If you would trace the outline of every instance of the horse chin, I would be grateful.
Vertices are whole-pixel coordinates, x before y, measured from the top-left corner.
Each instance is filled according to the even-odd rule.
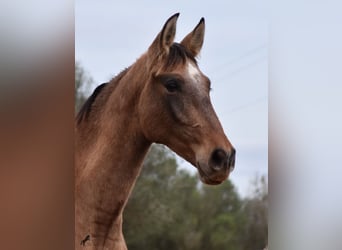
[[[209,179],[207,176],[204,176],[200,175],[200,179],[204,184],[211,185],[218,185],[222,183],[224,181],[217,181]]]
[[[218,185],[220,184],[225,180],[227,179],[225,177],[223,180],[219,180],[211,178],[211,177],[203,171],[199,163],[196,166],[198,170],[200,179],[204,184],[211,185]]]

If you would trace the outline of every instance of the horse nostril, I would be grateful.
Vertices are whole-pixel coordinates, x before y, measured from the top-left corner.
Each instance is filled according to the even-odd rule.
[[[228,164],[232,171],[233,169],[235,164],[235,160],[236,150],[233,148],[231,152],[231,153],[228,158],[228,163],[230,164]]]
[[[209,164],[212,168],[216,170],[220,170],[223,168],[227,167],[228,160],[228,156],[226,152],[224,150],[220,149],[215,149],[217,150],[214,150],[211,156]]]

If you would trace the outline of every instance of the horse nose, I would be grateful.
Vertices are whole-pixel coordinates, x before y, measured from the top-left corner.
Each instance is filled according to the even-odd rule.
[[[223,170],[227,169],[228,167],[233,169],[234,168],[235,160],[235,150],[233,147],[231,151],[229,154],[225,151],[222,149],[215,149],[212,153],[209,162],[209,166],[216,171]]]
[[[224,150],[220,149],[216,149],[212,152],[209,163],[210,167],[217,171],[223,169],[227,167],[228,163],[228,156],[226,152]]]
[[[233,147],[229,156],[228,162],[228,166],[230,170],[231,173],[234,169],[235,165],[235,159],[236,151]]]

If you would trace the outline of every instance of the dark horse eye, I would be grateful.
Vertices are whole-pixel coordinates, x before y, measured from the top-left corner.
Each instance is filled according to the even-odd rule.
[[[179,91],[179,85],[177,81],[173,79],[170,79],[166,81],[164,85],[165,87],[168,91],[168,92],[173,93],[177,91],[178,89]]]

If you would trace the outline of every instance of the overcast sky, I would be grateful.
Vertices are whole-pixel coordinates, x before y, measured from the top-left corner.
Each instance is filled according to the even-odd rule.
[[[193,29],[203,16],[206,21],[206,32],[204,44],[201,54],[198,60],[200,69],[211,79],[213,89],[211,96],[213,105],[228,137],[237,150],[236,167],[230,178],[242,196],[247,195],[250,190],[250,183],[256,175],[266,175],[268,171],[268,64],[268,23],[266,11],[266,1],[206,1],[202,3],[198,1],[108,1],[75,0],[75,57],[93,78],[95,83],[91,91],[100,83],[108,81],[126,67],[132,64],[146,50],[162,27],[169,16],[180,11],[177,27],[176,41],[180,41],[183,37]],[[189,164],[180,160],[182,166],[194,172],[196,170]]]

